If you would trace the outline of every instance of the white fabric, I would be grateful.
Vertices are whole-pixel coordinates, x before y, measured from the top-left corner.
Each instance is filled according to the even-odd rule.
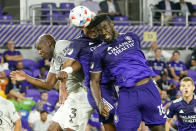
[[[114,2],[107,1],[108,7],[108,12],[116,12],[115,7],[113,3]]]
[[[28,118],[28,123],[32,123],[33,125],[36,121],[40,120],[40,112],[36,110],[32,110],[34,111],[30,111]]]
[[[171,10],[171,6],[170,2],[166,1],[165,0],[166,9],[165,16],[172,16]]]
[[[66,56],[65,58],[68,48],[68,47],[70,43],[70,41],[64,40],[60,40],[56,42],[54,53],[54,57],[52,58],[49,72],[50,73],[58,74],[61,69],[61,67],[66,60]],[[83,83],[83,73],[81,72],[75,72],[73,73],[68,75],[68,79],[66,83],[66,85],[68,93],[72,91],[73,90],[74,90],[79,87],[78,85],[79,83]]]
[[[44,122],[40,121],[42,120],[38,120],[34,123],[33,127],[33,131],[47,131],[48,128],[50,124],[50,122],[51,121],[47,120]]]
[[[14,127],[14,123],[19,119],[20,119],[20,118],[12,102],[9,101],[0,96],[0,131],[13,131]]]
[[[88,102],[87,95],[87,90],[86,92],[85,88],[77,88],[76,90],[70,93],[68,97],[65,101],[65,102],[57,111],[52,120],[60,124],[61,128],[64,129],[69,128],[78,131],[84,131],[88,121],[92,113],[93,109]]]
[[[182,4],[181,2],[181,12],[182,10],[184,17],[187,11],[189,16],[190,14],[190,13],[186,3]]]

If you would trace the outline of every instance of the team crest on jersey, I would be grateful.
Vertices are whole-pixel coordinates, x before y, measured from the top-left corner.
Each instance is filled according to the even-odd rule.
[[[119,118],[115,113],[114,118],[114,122],[117,123],[119,122]]]
[[[63,62],[61,57],[59,55],[57,58],[58,63],[62,63]]]
[[[131,37],[130,36],[126,36],[125,39],[129,41],[131,40]]]
[[[68,50],[67,48],[67,54],[70,55],[73,53],[73,48],[69,48]]]
[[[93,69],[94,67],[94,62],[91,62],[90,64],[90,68]]]
[[[196,114],[196,107],[194,107],[194,111]]]

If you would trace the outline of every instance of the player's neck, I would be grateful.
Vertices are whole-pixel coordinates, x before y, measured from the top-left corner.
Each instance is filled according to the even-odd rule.
[[[184,98],[184,102],[185,100],[188,105],[193,98],[193,95],[189,95],[191,96],[183,97]]]

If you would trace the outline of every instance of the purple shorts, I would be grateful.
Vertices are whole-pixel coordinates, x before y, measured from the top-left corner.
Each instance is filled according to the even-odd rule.
[[[164,119],[165,112],[161,103],[161,99],[160,94],[156,86],[152,80],[149,81],[149,82],[140,86],[134,87],[123,87],[119,89],[119,98],[117,107],[114,118],[114,122],[117,128],[136,128],[136,130],[139,126],[141,121],[144,121],[147,126],[164,124],[166,120],[167,119]]]
[[[113,119],[115,112],[115,107],[116,107],[115,105],[117,101],[117,95],[115,91],[112,89],[115,87],[110,87],[113,85],[102,85],[100,86],[101,88],[101,93],[103,100],[104,104],[107,104],[110,109],[110,114],[107,118],[103,117],[100,114],[99,116],[100,122],[105,123],[113,123]],[[98,107],[97,107],[93,97],[90,89],[88,87],[88,100],[91,106],[98,111]]]

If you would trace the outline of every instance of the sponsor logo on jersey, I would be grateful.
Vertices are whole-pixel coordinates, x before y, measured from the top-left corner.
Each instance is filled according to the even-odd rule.
[[[93,69],[94,67],[94,62],[91,62],[90,64],[90,68]]]
[[[68,50],[67,48],[67,54],[70,55],[73,53],[73,48],[69,48]]]
[[[182,114],[183,113],[185,112],[183,111],[182,109],[178,112]]]

